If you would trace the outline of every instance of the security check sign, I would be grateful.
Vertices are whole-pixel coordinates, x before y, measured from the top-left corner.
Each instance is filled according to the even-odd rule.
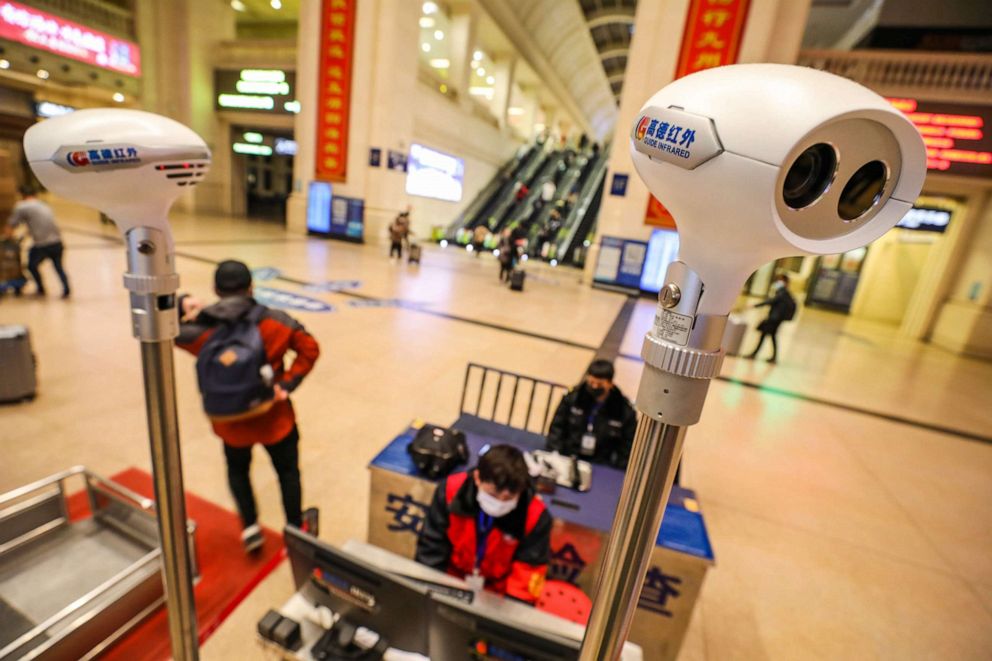
[[[723,151],[712,120],[706,117],[690,113],[674,108],[646,108],[641,114],[632,131],[631,136],[635,149],[655,160],[666,162],[690,170],[709,160]]]

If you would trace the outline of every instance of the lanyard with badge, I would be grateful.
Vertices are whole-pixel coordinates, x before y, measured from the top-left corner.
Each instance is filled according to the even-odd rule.
[[[581,441],[580,454],[587,456],[591,456],[595,454],[597,439],[594,430],[594,426],[596,418],[602,406],[601,402],[595,402],[587,420],[587,427],[586,432],[582,437]]]
[[[480,511],[478,515],[476,530],[476,560],[473,569],[472,575],[466,577],[466,581],[471,590],[478,592],[484,588],[485,580],[480,571],[481,565],[486,552],[486,544],[488,537],[494,526],[495,518]]]

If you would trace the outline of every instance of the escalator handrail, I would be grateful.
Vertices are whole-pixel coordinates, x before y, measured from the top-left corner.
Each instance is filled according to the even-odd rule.
[[[570,212],[568,217],[563,224],[561,232],[565,232],[564,238],[558,241],[556,255],[566,256],[570,250],[598,188],[602,186],[608,163],[608,150],[603,150],[599,156],[599,161],[594,165],[589,177],[582,190],[575,206]]]
[[[511,173],[510,181],[512,181],[512,172],[519,169],[520,164],[531,159],[537,150],[537,146],[533,145],[522,157],[515,157],[507,161],[495,174],[487,186],[482,189],[468,206],[446,228],[445,235],[451,239],[460,228],[473,223],[477,216],[491,201],[494,196],[498,195],[501,187],[506,183],[503,179],[505,174]]]

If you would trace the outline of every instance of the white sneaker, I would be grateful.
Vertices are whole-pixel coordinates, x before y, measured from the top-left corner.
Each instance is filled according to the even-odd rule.
[[[258,550],[265,543],[259,524],[254,524],[242,530],[241,537],[242,544],[246,554],[250,554]]]

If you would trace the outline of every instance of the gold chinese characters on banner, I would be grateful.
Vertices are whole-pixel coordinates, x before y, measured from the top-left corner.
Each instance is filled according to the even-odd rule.
[[[315,167],[315,179],[329,181],[344,181],[346,176],[348,147],[349,121],[355,18],[357,0],[323,0],[321,11],[321,36]]]

